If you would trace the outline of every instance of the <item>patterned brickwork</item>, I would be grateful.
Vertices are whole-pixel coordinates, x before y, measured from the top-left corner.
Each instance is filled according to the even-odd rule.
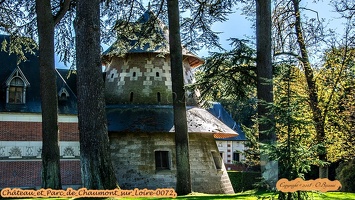
[[[3,161],[0,164],[0,188],[11,187],[22,187],[39,188],[41,185],[41,161],[15,161],[11,162]],[[61,167],[62,185],[81,185],[80,164],[79,160],[75,160],[73,161],[61,161]]]
[[[42,141],[42,131],[41,122],[20,122],[4,121],[0,121],[0,141]],[[79,141],[78,127],[78,123],[59,123],[60,137],[60,141]]]
[[[170,59],[168,55],[163,57],[156,54],[142,53],[140,54],[131,54],[124,57],[113,57],[106,70],[106,80],[105,84],[106,92],[105,92],[107,104],[125,104],[129,103],[138,104],[151,104],[170,105],[172,102],[172,87],[171,72]],[[188,62],[186,59],[183,63],[184,76],[185,84],[190,84],[194,82],[194,75]],[[187,103],[191,105],[195,103],[191,94],[193,92],[187,92],[188,99]]]

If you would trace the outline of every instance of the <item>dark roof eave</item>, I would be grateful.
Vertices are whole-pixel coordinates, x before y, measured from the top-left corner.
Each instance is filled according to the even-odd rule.
[[[128,52],[124,54],[114,53],[107,53],[102,55],[102,63],[103,65],[107,65],[111,60],[111,58],[115,56],[119,57],[123,57],[128,54],[142,54],[151,53],[159,55],[159,54],[164,55],[169,54],[169,52],[163,51],[137,51],[135,52]],[[189,61],[190,66],[194,68],[204,64],[204,60],[192,54],[183,54],[184,58],[184,60],[187,59],[188,63]]]

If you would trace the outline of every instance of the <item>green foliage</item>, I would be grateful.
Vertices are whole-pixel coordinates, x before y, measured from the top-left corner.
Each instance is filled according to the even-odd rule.
[[[326,117],[325,121],[326,141],[328,157],[328,160],[334,162],[338,160],[347,159],[354,157],[355,143],[355,122],[354,118],[355,114],[355,105],[354,101],[355,89],[355,65],[354,61],[355,49],[341,48],[340,49],[334,48],[325,53],[325,65],[318,73],[318,84],[320,100],[320,104]]]
[[[305,115],[308,111],[302,85],[299,69],[294,67],[291,63],[285,62],[276,67],[281,68],[280,73],[275,79],[275,100],[273,105],[270,105],[272,114],[273,114],[276,125],[274,129],[270,129],[269,131],[275,131],[278,139],[276,144],[260,144],[260,151],[269,156],[270,160],[274,160],[278,161],[279,171],[279,178],[287,178],[288,180],[292,180],[296,178],[304,178],[304,173],[305,173],[311,170],[311,165],[316,164],[320,165],[324,164],[317,158],[317,154],[320,144],[316,143],[311,140],[313,133],[312,128],[313,126],[311,122]],[[297,192],[295,193],[280,193],[279,199],[308,199],[307,193],[303,192]]]
[[[10,41],[6,40],[3,40],[2,44],[1,42],[1,50],[10,54],[16,54],[18,58],[17,63],[18,64],[21,62],[26,61],[27,59],[25,55],[27,53],[34,54],[38,47],[36,43],[33,39],[26,37],[20,37],[13,35],[14,36],[10,36]]]
[[[249,167],[246,169],[253,171],[260,171],[260,154],[258,134],[256,133],[258,133],[256,125],[254,125],[250,128],[246,127],[247,126],[242,126],[242,128],[245,134],[248,139],[245,144],[246,147],[243,153],[244,153],[246,160],[245,158],[244,164],[245,164]]]
[[[222,22],[228,19],[227,15],[233,12],[234,5],[236,5],[239,0],[207,0],[209,1],[203,0],[205,1],[180,1],[182,16],[181,30],[182,42],[193,51],[199,50],[203,47],[207,48],[214,47],[219,47],[219,49],[223,49],[220,45],[218,39],[218,32],[213,31],[211,25],[217,22]]]
[[[35,4],[36,0],[30,0],[26,1],[22,0],[8,0],[1,2],[0,11],[0,16],[1,20],[0,25],[0,31],[11,36],[11,42],[8,43],[9,51],[18,55],[20,61],[27,60],[24,56],[25,52],[31,52],[32,54],[33,49],[37,48],[38,36]],[[65,63],[71,62],[75,58],[74,37],[73,23],[75,15],[75,5],[74,0],[70,2],[69,11],[62,19],[59,13],[63,8],[64,1],[60,0],[51,0],[53,16],[53,20],[61,18],[60,22],[56,25],[55,36],[55,51],[59,56],[61,61]],[[24,49],[19,48],[22,45]],[[2,48],[5,46],[2,43]]]
[[[354,183],[355,177],[355,159],[349,161],[340,163],[340,164],[336,170],[336,179],[339,180],[342,185],[342,191],[351,192],[355,192],[355,181]]]
[[[243,172],[233,171],[229,171],[228,174],[234,190],[234,192],[241,192],[253,189],[254,188],[254,184],[258,182],[261,176],[261,173],[259,172]]]
[[[246,41],[235,39],[233,41],[234,48],[230,51],[222,53],[214,53],[208,58],[206,60],[204,65],[199,68],[202,70],[196,73],[196,86],[201,92],[201,98],[205,101],[219,101],[222,99],[238,100],[247,99],[255,95],[256,78],[255,55],[255,51],[246,44]]]

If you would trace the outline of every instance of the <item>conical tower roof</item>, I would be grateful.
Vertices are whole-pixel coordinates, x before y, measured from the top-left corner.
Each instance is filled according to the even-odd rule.
[[[152,11],[148,10],[135,22],[131,22],[117,21],[115,28],[117,31],[117,39],[103,54],[103,63],[107,63],[112,56],[124,56],[125,54],[142,53],[154,53],[163,55],[165,54],[169,54],[169,32],[167,26],[160,20],[156,17]],[[192,53],[183,47],[182,49],[182,53],[184,57],[189,63],[191,67],[196,67],[204,63],[202,59]]]

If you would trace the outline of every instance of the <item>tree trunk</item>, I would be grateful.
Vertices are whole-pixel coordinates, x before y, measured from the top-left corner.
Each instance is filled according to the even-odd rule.
[[[42,119],[42,187],[44,188],[61,189],[60,162],[60,154],[58,142],[59,141],[58,120],[58,109],[56,79],[54,56],[54,23],[51,8],[50,0],[36,0],[36,6],[37,20],[39,43],[39,54],[40,71],[41,93]]]
[[[75,21],[76,31],[76,56],[77,78],[78,104],[79,133],[80,143],[80,153],[82,177],[82,186],[89,189],[110,189],[117,188],[117,182],[111,160],[109,141],[107,130],[107,122],[105,110],[104,85],[102,75],[100,55],[100,8],[99,6],[100,0],[93,0],[89,1],[79,0],[77,3],[77,17]]]
[[[298,44],[301,51],[301,56],[300,60],[304,68],[308,89],[308,93],[314,122],[316,131],[318,144],[324,143],[325,134],[324,125],[324,117],[320,108],[319,107],[317,87],[314,79],[313,70],[310,64],[308,54],[303,35],[301,24],[301,19],[299,7],[299,0],[293,0],[294,8],[294,12],[296,20],[295,21],[295,28],[297,39]],[[319,166],[319,178],[324,178],[328,177],[328,171],[327,166],[323,167]],[[326,161],[326,147],[320,147],[319,152],[319,160]]]
[[[183,73],[182,58],[182,49],[180,35],[179,15],[179,11],[178,0],[168,0],[168,9],[169,31],[170,60],[171,64],[172,87],[173,95],[174,118],[175,134],[176,156],[177,174],[176,173],[177,180],[176,187],[176,191],[178,195],[185,195],[191,193],[192,189],[191,188],[190,161],[189,163],[189,139],[187,125],[185,94]]]
[[[256,64],[257,62],[257,95],[259,100],[257,109],[258,111],[259,124],[258,122],[259,130],[259,139],[261,143],[272,143],[276,142],[276,134],[272,131],[273,123],[273,117],[269,108],[267,104],[273,103],[273,82],[272,84],[273,76],[271,52],[271,0],[256,0],[256,33],[257,55]],[[278,175],[278,171],[277,162],[269,160],[267,155],[260,154],[261,166],[263,177],[266,180],[270,187],[275,188]],[[269,119],[265,121],[261,121],[262,118],[266,118]]]

